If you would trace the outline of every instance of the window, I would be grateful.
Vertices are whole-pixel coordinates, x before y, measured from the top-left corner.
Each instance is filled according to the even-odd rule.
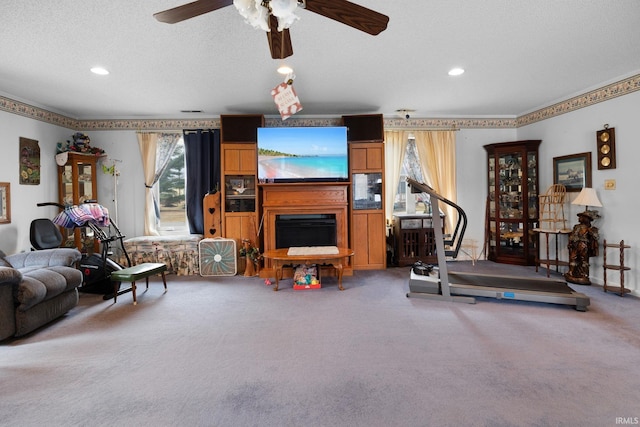
[[[180,138],[175,149],[172,154],[166,168],[163,172],[154,191],[158,191],[160,225],[158,230],[163,234],[182,234],[187,232],[185,186],[185,180],[186,174],[184,152],[184,143],[183,138]],[[159,150],[163,149],[160,145]]]
[[[422,212],[430,213],[430,206],[428,196],[423,194],[413,194],[413,198],[410,198],[414,204],[407,209],[407,198],[409,191],[406,181],[407,177],[412,178],[420,182],[424,182],[421,169],[420,162],[414,138],[410,137],[407,144],[394,203],[394,212],[398,213],[411,212],[423,213]]]

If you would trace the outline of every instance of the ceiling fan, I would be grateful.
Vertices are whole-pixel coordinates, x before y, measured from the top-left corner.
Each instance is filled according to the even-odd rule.
[[[292,55],[293,51],[289,30],[289,26],[298,18],[293,12],[299,7],[321,15],[372,35],[376,35],[385,30],[389,20],[387,16],[345,0],[198,0],[193,2],[157,13],[153,15],[158,21],[173,24],[210,12],[229,6],[233,4],[251,25],[266,31],[272,58],[277,59],[282,59]]]

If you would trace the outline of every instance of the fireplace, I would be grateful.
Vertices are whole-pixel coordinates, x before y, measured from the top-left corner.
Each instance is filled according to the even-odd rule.
[[[343,248],[349,248],[348,193],[349,183],[334,183],[259,183],[259,205],[261,209],[262,239],[263,251],[267,251],[292,246],[337,246]],[[271,260],[265,259],[263,268],[260,272],[261,277],[275,277]],[[353,270],[348,259],[344,267],[344,275],[348,276],[353,274]],[[284,230],[285,237],[281,236]]]
[[[275,242],[276,248],[286,248],[298,246],[337,246],[336,223],[336,218],[335,214],[281,214],[276,216],[275,225]]]

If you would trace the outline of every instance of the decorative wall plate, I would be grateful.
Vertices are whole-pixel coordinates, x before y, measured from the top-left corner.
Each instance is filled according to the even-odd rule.
[[[615,128],[609,128],[606,124],[604,129],[596,132],[597,152],[597,158],[598,160],[597,165],[599,170],[608,169],[616,169],[615,146]]]

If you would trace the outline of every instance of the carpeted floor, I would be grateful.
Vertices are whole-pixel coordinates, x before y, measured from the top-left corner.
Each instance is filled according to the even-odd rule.
[[[281,290],[275,293],[258,278],[167,277],[169,289],[165,294],[160,282],[154,281],[147,292],[139,291],[137,307],[132,305],[130,293],[121,296],[116,304],[95,295],[82,294],[80,304],[63,318],[23,338],[0,343],[0,425],[17,426],[385,426],[610,426],[640,415],[640,369],[637,362],[640,351],[640,303],[636,297],[605,294],[600,287],[576,286],[592,300],[587,313],[565,306],[483,299],[472,305],[407,298],[409,267],[374,271],[359,271],[344,280],[345,292],[338,291],[336,281],[328,277],[321,290],[293,291],[290,280],[281,282]],[[455,270],[536,275],[533,269],[482,262],[477,266],[458,261]]]

